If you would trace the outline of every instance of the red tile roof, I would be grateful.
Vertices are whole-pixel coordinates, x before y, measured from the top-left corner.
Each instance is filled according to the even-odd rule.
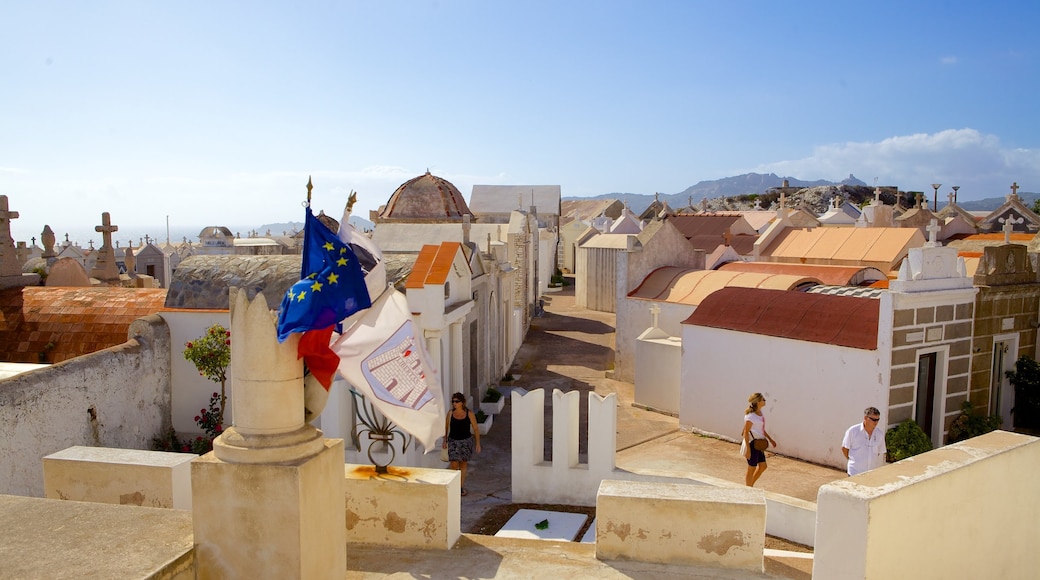
[[[406,288],[421,288],[429,284],[438,285],[446,282],[456,255],[460,251],[461,243],[457,242],[442,242],[439,246],[433,245],[424,245],[406,282]]]
[[[880,302],[874,299],[749,288],[725,287],[707,296],[684,324],[724,329],[757,334],[876,351]]]
[[[22,287],[0,290],[0,361],[33,363],[46,362],[58,362],[127,342],[129,325],[136,319],[162,310],[167,290],[111,287]]]

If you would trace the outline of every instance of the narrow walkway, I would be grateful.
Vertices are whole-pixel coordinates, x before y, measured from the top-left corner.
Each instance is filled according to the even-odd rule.
[[[746,463],[740,455],[738,444],[680,431],[677,418],[634,407],[634,388],[632,384],[605,378],[605,371],[613,366],[615,316],[611,313],[596,312],[578,308],[575,303],[573,290],[571,286],[546,300],[546,316],[536,320],[517,358],[518,364],[529,368],[530,386],[537,388],[542,377],[564,376],[570,378],[571,388],[594,389],[600,396],[616,392],[619,400],[617,447],[617,466],[626,469],[648,469],[682,472],[696,472],[740,484],[744,482]],[[846,477],[844,471],[768,453],[769,468],[757,485],[765,490],[815,502],[819,486]],[[734,409],[734,421],[739,423],[744,409]],[[782,433],[773,433],[781,443],[782,452]]]

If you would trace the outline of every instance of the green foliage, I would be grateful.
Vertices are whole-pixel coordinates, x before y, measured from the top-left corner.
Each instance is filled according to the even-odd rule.
[[[48,275],[47,269],[42,266],[37,266],[39,267],[33,268],[32,272],[39,275],[40,279],[39,286],[44,286]]]
[[[917,423],[910,419],[908,419],[886,433],[886,445],[891,461],[897,461],[932,450],[932,444],[930,439]]]
[[[974,407],[970,401],[964,401],[960,415],[951,423],[948,435],[948,442],[951,443],[964,440],[978,436],[1000,428],[1002,421],[998,415],[988,417],[975,412]]]
[[[503,377],[502,381],[505,382],[511,382],[515,380],[515,379],[511,372],[507,372],[507,374]]]
[[[479,409],[475,411],[475,418],[478,424],[479,423],[483,423],[487,420],[487,416],[483,411]]]
[[[496,403],[502,397],[502,393],[494,387],[489,387],[486,392],[484,397],[483,402]]]
[[[1024,355],[1016,359],[1014,371],[1007,371],[1006,376],[1015,387],[1015,402],[1012,410],[1015,428],[1027,428],[1031,429],[1040,428],[1040,363],[1028,356]]]
[[[1032,211],[1035,213],[1040,213],[1040,198],[1039,198],[1035,200],[1031,207]]]
[[[231,332],[218,323],[207,329],[206,333],[193,341],[186,342],[183,354],[185,359],[192,362],[196,367],[200,375],[212,381],[220,383],[219,406],[216,410],[217,424],[223,424],[223,413],[226,403],[226,388],[227,372],[231,359]]]

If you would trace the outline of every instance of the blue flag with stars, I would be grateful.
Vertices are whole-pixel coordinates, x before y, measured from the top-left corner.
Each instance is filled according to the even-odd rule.
[[[360,263],[353,251],[312,215],[311,209],[307,206],[305,219],[301,279],[288,290],[282,301],[278,316],[278,339],[281,343],[292,333],[323,329],[336,325],[349,316],[372,305]]]

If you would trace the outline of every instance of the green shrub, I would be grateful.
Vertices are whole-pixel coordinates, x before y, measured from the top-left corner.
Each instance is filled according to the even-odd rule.
[[[475,413],[475,418],[478,424],[479,423],[483,423],[487,420],[487,416],[483,411],[478,409]]]
[[[502,397],[502,393],[494,387],[489,387],[486,392],[484,397],[483,402],[496,403]]]
[[[929,451],[933,448],[931,440],[918,424],[910,419],[908,419],[886,433],[886,446],[891,461],[897,461]]]
[[[951,423],[948,435],[948,442],[951,443],[964,440],[978,436],[1000,428],[1002,421],[1000,417],[996,415],[988,417],[975,412],[974,407],[970,401],[964,401],[960,415]]]
[[[1040,428],[1040,363],[1028,356],[1024,355],[1016,359],[1014,371],[1006,371],[1006,376],[1014,386],[1015,396],[1015,402],[1012,411],[1015,428]]]

